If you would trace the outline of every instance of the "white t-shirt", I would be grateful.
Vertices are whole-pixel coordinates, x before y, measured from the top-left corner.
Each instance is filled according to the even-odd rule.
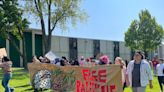
[[[157,64],[157,66],[156,67],[158,76],[164,76],[163,70],[164,68],[164,64]]]

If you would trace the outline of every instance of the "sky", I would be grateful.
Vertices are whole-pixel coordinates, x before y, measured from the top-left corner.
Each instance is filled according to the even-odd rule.
[[[88,16],[87,22],[83,23],[80,23],[80,22],[75,26],[77,27],[70,27],[69,30],[64,31],[64,32],[58,29],[59,30],[54,30],[53,35],[63,36],[74,37],[84,38],[97,39],[109,40],[118,41],[124,41],[124,33],[126,32],[130,25],[133,19],[138,19],[138,14],[139,14],[141,10],[147,9],[150,13],[150,14],[156,18],[157,23],[158,23],[164,27],[164,0],[83,0],[81,7],[83,9],[86,11],[89,17]],[[30,26],[30,28],[35,28],[39,29],[41,28],[39,23],[37,23],[33,20],[32,19]]]

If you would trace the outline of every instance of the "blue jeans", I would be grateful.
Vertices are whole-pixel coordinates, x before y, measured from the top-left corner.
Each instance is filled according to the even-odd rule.
[[[146,92],[146,87],[132,87],[132,89],[133,91],[131,92]]]
[[[8,84],[10,79],[11,79],[12,75],[11,73],[5,73],[3,78],[2,81],[2,85],[5,89],[5,92],[11,92],[11,89],[10,89]]]

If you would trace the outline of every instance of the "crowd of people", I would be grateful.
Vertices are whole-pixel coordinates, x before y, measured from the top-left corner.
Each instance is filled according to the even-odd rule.
[[[149,87],[152,88],[153,88],[153,82],[152,84],[153,77],[151,72],[152,68],[154,72],[154,75],[158,77],[158,81],[160,86],[161,92],[163,92],[163,88],[162,86],[164,83],[164,61],[163,59],[159,59],[157,58],[159,57],[155,56],[152,61],[147,60],[145,57],[144,53],[140,51],[136,51],[133,57],[133,60],[128,62],[126,59],[125,61],[120,57],[116,57],[114,62],[112,63],[109,59],[107,55],[99,54],[97,56],[86,58],[83,56],[81,56],[79,60],[77,59],[73,60],[69,60],[64,56],[63,56],[60,58],[55,58],[54,60],[50,60],[46,57],[40,57],[38,58],[35,56],[32,57],[32,62],[35,63],[49,63],[54,64],[60,66],[82,66],[86,67],[98,65],[105,65],[114,64],[119,65],[121,66],[122,74],[122,81],[123,91],[127,86],[131,87],[133,92],[144,92],[146,91],[146,87],[149,83]],[[2,80],[2,85],[5,89],[5,92],[13,92],[14,89],[10,88],[8,85],[10,78],[11,80],[12,74],[12,61],[7,57],[3,57],[1,61],[0,66],[2,69],[4,73],[4,76]],[[37,89],[35,89],[35,92],[37,92]]]
[[[106,65],[113,64],[120,65],[122,70],[122,81],[123,91],[127,86],[131,87],[133,92],[144,92],[146,91],[146,87],[149,83],[149,87],[152,88],[153,88],[153,82],[152,84],[153,77],[151,71],[153,69],[155,77],[156,76],[158,76],[159,85],[160,85],[161,92],[163,92],[163,90],[162,86],[164,83],[164,63],[163,59],[159,59],[157,58],[159,57],[155,56],[152,61],[147,60],[145,57],[144,53],[142,51],[138,51],[134,53],[133,60],[128,62],[127,60],[124,60],[120,57],[116,57],[114,62],[112,63],[109,59],[107,55],[99,54],[96,56],[88,58],[84,58],[84,56],[81,56],[79,60],[75,59],[76,60],[70,60],[70,61],[64,56],[63,56],[60,58],[55,58],[55,60],[50,61],[48,58],[44,57],[45,58],[41,57],[40,56],[38,60],[34,55],[33,60],[33,62],[50,63],[61,66],[75,66],[73,65],[80,66],[85,66],[85,67],[97,65]]]
[[[49,58],[45,57],[40,56],[37,60],[37,57],[35,56],[32,57],[32,62],[35,63],[49,63],[54,64],[60,66],[76,66],[74,65],[79,66],[84,66],[88,67],[86,66],[101,65],[105,65],[112,64],[109,59],[107,55],[102,55],[100,56],[99,54],[99,58],[95,57],[84,58],[84,56],[81,56],[79,60],[78,59],[70,60],[69,60],[64,56],[56,58],[53,60],[47,59]]]

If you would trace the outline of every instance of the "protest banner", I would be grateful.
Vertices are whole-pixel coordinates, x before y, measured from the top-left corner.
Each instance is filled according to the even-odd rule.
[[[37,85],[46,84],[46,86],[48,85],[49,87],[45,87],[46,88],[50,88],[56,92],[56,91],[59,92],[122,92],[121,72],[121,67],[118,65],[107,65],[87,67],[71,66],[66,66],[62,67],[60,66],[56,66],[52,64],[36,64],[30,63],[28,64],[28,68],[29,70],[31,83],[32,83],[34,87],[40,87],[42,86],[35,86]],[[39,73],[40,79],[38,79],[36,78]],[[41,84],[42,80],[44,80],[44,83],[42,83]],[[50,83],[45,84],[45,81]],[[43,74],[40,74],[41,70]],[[40,83],[38,84],[37,84],[39,80]]]

